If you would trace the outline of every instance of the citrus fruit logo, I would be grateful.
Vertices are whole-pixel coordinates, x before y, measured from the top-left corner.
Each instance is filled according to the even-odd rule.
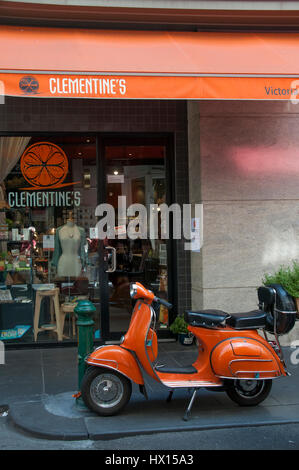
[[[24,76],[19,82],[19,86],[22,91],[27,94],[36,94],[38,91],[39,87],[39,83],[37,79],[35,77],[31,76]]]
[[[20,164],[22,173],[27,182],[33,187],[25,189],[43,189],[56,188],[68,185],[73,183],[62,184],[66,177],[68,172],[68,159],[65,153],[61,148],[54,144],[49,142],[38,142],[27,148],[22,155]]]

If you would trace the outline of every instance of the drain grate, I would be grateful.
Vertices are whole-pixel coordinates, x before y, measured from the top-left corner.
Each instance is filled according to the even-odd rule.
[[[9,407],[8,405],[0,405],[0,417],[6,417],[8,415]]]

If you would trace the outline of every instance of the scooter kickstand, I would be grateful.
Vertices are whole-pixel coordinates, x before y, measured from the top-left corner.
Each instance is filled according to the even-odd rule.
[[[191,399],[188,406],[183,418],[184,421],[188,421],[190,419],[191,413],[191,409],[193,405],[197,391],[197,389],[194,389],[192,395]]]
[[[167,403],[171,402],[173,394],[173,390],[172,389],[169,393],[169,394],[166,401]]]

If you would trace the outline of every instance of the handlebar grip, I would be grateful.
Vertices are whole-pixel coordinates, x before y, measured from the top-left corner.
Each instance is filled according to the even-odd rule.
[[[168,309],[170,310],[173,306],[172,304],[163,299],[156,297],[156,299],[157,301]]]

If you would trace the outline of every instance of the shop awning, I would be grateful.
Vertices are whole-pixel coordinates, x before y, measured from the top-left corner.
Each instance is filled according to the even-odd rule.
[[[119,31],[4,26],[0,26],[0,92],[4,95],[30,97],[92,98],[159,99],[221,99],[254,100],[287,100],[296,98],[296,90],[299,85],[299,33],[232,33],[196,32]]]

